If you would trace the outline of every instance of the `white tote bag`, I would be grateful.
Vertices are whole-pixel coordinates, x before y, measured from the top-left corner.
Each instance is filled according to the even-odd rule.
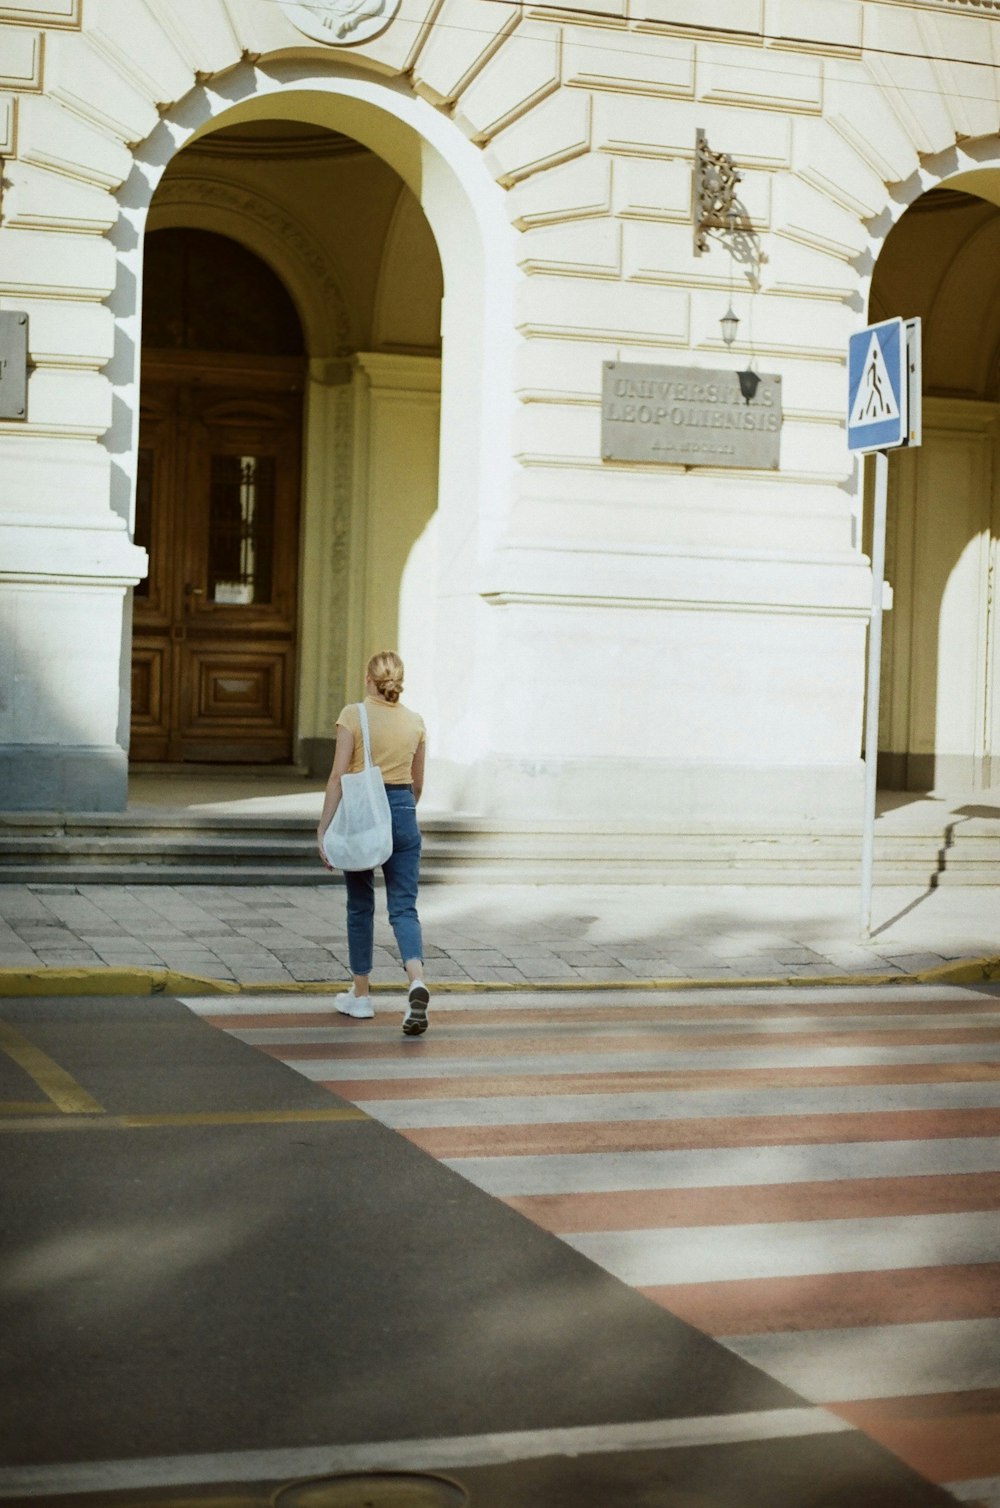
[[[358,704],[364,751],[364,769],[356,774],[344,774],[341,781],[341,801],[324,836],[324,851],[332,866],[345,871],[362,871],[377,868],[391,855],[393,846],[391,814],[381,769],[372,763],[367,711],[363,704]]]

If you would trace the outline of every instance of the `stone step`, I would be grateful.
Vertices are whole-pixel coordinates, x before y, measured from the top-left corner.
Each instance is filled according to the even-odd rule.
[[[482,820],[431,817],[425,824],[423,874],[427,882],[460,876],[474,882],[719,884],[730,883],[856,884],[859,876],[860,844],[858,833],[833,826],[769,833],[708,828],[649,832],[580,832],[552,826],[547,832],[502,830]],[[0,819],[0,883],[314,884],[325,882],[315,856],[314,818],[207,814],[169,811],[64,817],[51,814],[14,814]],[[876,835],[876,877],[878,884],[1000,884],[1000,838],[994,822],[957,827],[949,845],[939,827],[922,830],[883,828]]]
[[[780,863],[851,864],[859,861],[860,841],[855,835],[800,836],[795,834],[766,836],[731,833],[652,833],[636,834],[467,832],[443,834],[431,827],[424,830],[424,852],[443,863],[461,864],[478,860],[599,863],[720,861],[735,864]],[[175,829],[80,832],[75,830],[32,833],[0,831],[0,863],[77,859],[167,862],[217,857],[248,863],[258,859],[312,862],[315,856],[314,831]],[[937,864],[944,853],[948,864],[965,862],[973,856],[1000,863],[1000,840],[963,840],[944,851],[939,842],[910,834],[876,839],[876,854],[902,863]]]
[[[804,869],[793,865],[769,869],[711,864],[631,864],[599,867],[555,862],[544,866],[525,863],[505,865],[471,862],[460,867],[444,866],[431,859],[421,863],[421,884],[461,881],[476,885],[505,884],[638,884],[692,886],[750,885],[813,887],[859,884],[858,866]],[[192,863],[159,864],[73,863],[62,865],[17,864],[0,866],[0,884],[88,886],[98,885],[219,886],[304,886],[343,882],[339,875],[325,875],[314,866],[279,864],[246,864],[234,868],[231,864]],[[876,863],[874,882],[877,887],[911,888],[915,886],[954,887],[996,887],[1000,882],[1000,864],[929,874],[926,868]]]

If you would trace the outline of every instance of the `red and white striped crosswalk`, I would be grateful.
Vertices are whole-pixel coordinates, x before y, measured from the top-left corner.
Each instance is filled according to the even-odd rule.
[[[402,1039],[396,997],[380,997],[376,1021],[356,1022],[333,1013],[328,996],[188,1002],[209,1020],[350,1100],[476,1184],[806,1397],[858,1426],[963,1500],[1000,1506],[1000,998],[973,989],[909,987],[799,991],[476,995],[438,997],[426,1038]]]

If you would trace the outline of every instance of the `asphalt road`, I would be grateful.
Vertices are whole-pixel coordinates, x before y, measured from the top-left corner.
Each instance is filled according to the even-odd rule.
[[[456,1486],[420,1476],[314,1492],[309,1505],[472,1503],[475,1508],[669,1504],[718,1508],[925,1508],[954,1502],[862,1435],[794,1394],[328,1090],[207,1024],[172,999],[5,999],[0,1020],[0,1498],[12,1502],[265,1505],[281,1482],[351,1472],[444,1473]]]

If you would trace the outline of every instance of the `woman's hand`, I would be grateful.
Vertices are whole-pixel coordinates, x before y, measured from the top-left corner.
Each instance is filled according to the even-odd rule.
[[[320,858],[325,868],[332,873],[334,872],[334,867],[330,862],[326,854],[324,847],[325,828],[321,826],[317,830],[317,846]]]
[[[413,789],[415,803],[419,802],[422,793],[424,781],[426,756],[426,741],[422,738],[413,757],[411,769],[411,781]]]

